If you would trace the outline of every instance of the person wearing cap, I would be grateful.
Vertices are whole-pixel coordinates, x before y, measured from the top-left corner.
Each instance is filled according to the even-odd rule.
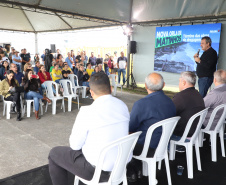
[[[107,54],[105,54],[104,65],[104,69],[106,74],[109,75],[109,66],[108,68],[109,55]]]
[[[17,66],[18,73],[19,72],[21,72],[21,66],[22,60],[20,56],[17,54],[20,52],[16,51],[15,51],[13,56],[12,54],[12,63],[16,64]]]

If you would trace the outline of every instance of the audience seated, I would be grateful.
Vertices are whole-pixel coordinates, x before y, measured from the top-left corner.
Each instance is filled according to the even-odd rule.
[[[222,104],[226,104],[226,71],[221,69],[218,69],[214,74],[214,78],[213,83],[214,81],[215,88],[206,95],[204,99],[205,106],[206,108],[209,107],[207,115],[205,120],[203,124],[203,126],[207,126],[210,116],[213,110],[218,106]],[[222,114],[222,110],[219,110],[217,113],[212,125],[210,129],[213,131],[219,119]]]
[[[46,97],[41,95],[39,89],[41,86],[38,75],[33,75],[33,71],[31,69],[27,69],[26,73],[25,71],[25,76],[22,82],[22,84],[24,87],[25,93],[24,95],[25,99],[32,100],[34,100],[35,112],[35,116],[38,121],[39,119],[39,100],[41,99],[45,100],[49,103],[52,101]]]
[[[131,133],[139,131],[143,131],[140,136],[134,149],[134,155],[140,155],[142,151],[147,131],[151,125],[155,124],[155,123],[168,118],[174,117],[176,114],[176,110],[175,106],[170,98],[166,96],[162,90],[165,84],[163,78],[160,74],[156,73],[150,73],[145,79],[145,87],[148,93],[147,96],[135,102],[130,115],[129,132]],[[131,162],[127,165],[127,177],[129,182],[133,182],[137,180],[141,175],[141,171],[142,165],[141,161],[137,160],[133,158]],[[150,156],[154,154],[155,149],[158,145],[161,136],[162,130],[161,128],[157,128],[154,132],[151,139],[150,147],[148,153]]]
[[[24,76],[22,72],[18,72],[17,69],[17,65],[13,63],[11,63],[10,66],[10,70],[11,70],[14,72],[14,76],[16,80],[17,80],[20,85],[22,81],[22,79]]]
[[[54,67],[52,71],[52,80],[56,82],[56,83],[60,83],[59,82],[62,78],[62,72],[59,68],[59,65],[58,64],[54,64]]]
[[[0,60],[0,66],[2,66],[2,63],[5,61],[7,61],[9,64],[10,62],[9,58],[5,55],[7,53],[5,51],[1,50],[0,51],[0,57],[1,55]]]
[[[68,66],[67,62],[64,62],[64,66],[63,64],[64,68],[62,69],[62,73],[63,79],[68,79],[68,75],[71,74],[73,74],[72,69]]]
[[[55,65],[56,61],[52,61],[52,67],[51,65],[49,72],[52,79],[52,70],[54,67],[54,63]]]
[[[98,64],[99,72],[105,73],[102,68],[102,64]]]
[[[70,138],[70,147],[66,146],[61,146],[53,148],[50,152],[49,157],[49,168],[50,176],[54,185],[59,185],[68,184],[67,171],[84,179],[91,180],[98,162],[98,158],[103,147],[111,142],[128,135],[129,112],[127,106],[120,100],[112,96],[111,93],[110,83],[107,75],[103,73],[98,73],[91,76],[90,83],[91,92],[94,102],[88,106],[82,106],[76,118]],[[117,148],[112,148],[111,153],[107,153],[103,165],[100,178],[100,182],[106,182],[109,178],[111,170],[112,171],[116,158],[118,152]]]
[[[6,79],[5,78],[7,69],[8,71],[9,69],[9,65],[7,61],[4,61],[2,65],[2,67],[0,67],[0,80]]]
[[[72,66],[74,62],[72,56],[71,58],[71,54],[69,51],[67,55],[69,56],[65,59],[65,63],[66,61],[68,65],[72,70],[73,66]]]
[[[77,75],[79,68],[79,63],[76,63],[76,65],[74,69],[73,70],[74,74]]]
[[[196,81],[196,76],[193,72],[185,71],[187,72],[182,72],[179,81],[179,88],[180,92],[175,95],[173,99],[173,101],[176,107],[176,116],[180,116],[181,118],[178,122],[171,138],[172,140],[176,140],[176,141],[180,140],[184,132],[189,119],[195,114],[199,112],[205,108],[204,102],[202,97],[198,91],[194,88]],[[188,137],[191,137],[196,129],[197,123],[198,125],[198,120],[195,120],[192,125],[188,135]]]
[[[64,60],[62,54],[58,54],[57,57],[56,62],[59,66],[60,69],[64,68],[62,67],[64,62]]]
[[[92,75],[98,73],[99,71],[99,67],[97,66],[95,66],[94,71],[93,70]]]
[[[87,72],[90,77],[94,71],[95,70],[91,68],[91,64],[89,63],[87,63],[87,67],[86,72]]]
[[[5,101],[12,101],[13,103],[10,113],[16,113],[15,108],[16,106],[17,112],[17,121],[21,121],[21,112],[20,95],[20,91],[15,90],[17,89],[15,88],[19,86],[18,80],[14,79],[14,72],[12,70],[8,70],[6,73],[6,78],[2,81],[0,83],[0,95],[2,95],[3,96]],[[15,65],[16,68],[16,64],[12,64]]]
[[[29,69],[34,70],[32,69],[32,65],[30,63],[26,63],[24,66],[24,70],[23,73],[24,75],[28,68]]]
[[[35,67],[33,69],[34,73],[37,74],[38,74],[40,65],[40,62],[38,61],[35,62]]]
[[[78,74],[77,72],[79,86],[85,86],[89,87],[89,82],[88,79],[89,81],[89,76],[85,70],[84,72],[84,66],[82,65],[80,65],[79,68]]]

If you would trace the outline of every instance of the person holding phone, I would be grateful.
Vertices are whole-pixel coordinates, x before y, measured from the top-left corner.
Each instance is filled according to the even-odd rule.
[[[21,111],[20,96],[20,92],[16,92],[16,87],[19,87],[19,83],[18,82],[14,77],[14,72],[12,70],[8,70],[6,73],[6,77],[0,84],[0,95],[2,95],[3,96],[5,101],[12,101],[13,103],[11,107],[11,109],[10,113],[16,113],[15,109],[16,107],[17,113],[17,121],[21,121],[21,114],[20,109]]]
[[[38,121],[39,119],[39,100],[41,99],[45,100],[49,103],[51,103],[51,100],[46,97],[42,95],[41,95],[39,90],[41,86],[40,83],[39,76],[37,75],[33,75],[33,71],[31,69],[27,69],[26,73],[25,71],[25,76],[22,82],[23,87],[24,85],[25,95],[25,99],[32,100],[32,99],[34,100],[35,112],[35,116]]]

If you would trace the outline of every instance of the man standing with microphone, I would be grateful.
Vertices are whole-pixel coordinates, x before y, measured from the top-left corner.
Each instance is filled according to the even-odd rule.
[[[217,53],[211,46],[211,42],[212,44],[211,38],[207,36],[203,37],[202,37],[201,41],[201,45],[200,45],[203,51],[204,51],[201,57],[199,57],[199,49],[198,52],[194,55],[194,59],[197,64],[196,72],[199,79],[198,78],[199,93],[202,95],[203,99],[206,95],[210,86],[212,85],[213,81],[213,74],[216,70],[217,60]]]

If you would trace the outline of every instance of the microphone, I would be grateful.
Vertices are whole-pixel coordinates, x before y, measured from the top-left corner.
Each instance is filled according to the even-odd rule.
[[[198,49],[197,54],[198,57],[199,55],[200,49]]]

